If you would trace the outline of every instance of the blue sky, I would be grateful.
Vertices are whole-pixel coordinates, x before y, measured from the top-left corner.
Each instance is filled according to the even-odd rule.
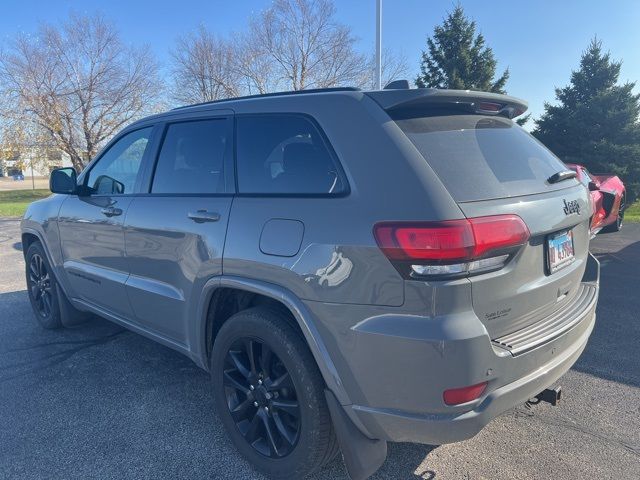
[[[511,74],[507,87],[508,93],[526,99],[535,118],[542,113],[544,101],[554,99],[554,87],[567,84],[572,69],[576,68],[581,53],[594,35],[598,36],[616,59],[623,59],[621,80],[640,81],[640,2],[633,0],[600,1],[592,0],[535,1],[507,0],[462,0],[462,4],[468,15],[474,19],[498,59],[500,70],[509,67]],[[219,34],[242,30],[250,16],[269,6],[270,0],[188,0],[172,1],[112,0],[103,2],[96,0],[4,0],[0,17],[0,37],[2,41],[20,31],[30,32],[35,30],[39,21],[55,23],[72,11],[88,13],[100,11],[116,23],[125,41],[135,44],[145,43],[150,45],[161,61],[166,63],[168,50],[178,35],[194,29],[201,23]],[[385,47],[401,52],[408,58],[412,79],[418,72],[420,55],[426,38],[454,5],[452,0],[383,0],[383,40]],[[336,0],[337,20],[350,26],[359,40],[358,49],[369,51],[373,49],[375,36],[375,0]]]

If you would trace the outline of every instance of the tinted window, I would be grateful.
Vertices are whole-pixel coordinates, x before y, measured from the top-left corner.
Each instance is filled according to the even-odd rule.
[[[539,142],[509,119],[477,115],[444,114],[440,115],[394,119],[397,124],[425,158],[456,201],[460,202],[525,195],[571,187],[572,182],[549,184],[546,180],[555,173],[566,169],[563,163]]]
[[[318,131],[310,121],[303,117],[288,115],[262,115],[237,117],[237,160],[239,192],[257,194],[317,194],[340,193],[344,191],[345,187],[335,163]]]
[[[129,133],[121,138],[104,153],[88,173],[86,184],[95,194],[125,194],[134,193],[134,187],[152,130],[152,126]]]
[[[227,119],[210,119],[208,120],[183,122],[169,125],[161,148],[157,163],[152,186],[152,193],[212,194],[225,192],[224,177],[224,157],[227,146]]]

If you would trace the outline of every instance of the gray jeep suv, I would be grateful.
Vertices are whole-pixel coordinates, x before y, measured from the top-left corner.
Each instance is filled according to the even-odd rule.
[[[478,92],[423,89],[395,89],[367,92],[346,88],[237,98],[180,108],[133,123],[116,136],[78,177],[72,169],[56,170],[51,177],[52,197],[31,204],[22,223],[28,292],[37,318],[46,328],[76,323],[90,311],[184,353],[211,374],[216,410],[236,447],[256,467],[274,478],[298,478],[317,470],[341,451],[352,478],[365,478],[382,465],[388,441],[438,444],[469,439],[499,413],[550,390],[582,353],[595,322],[599,266],[588,250],[591,209],[587,191],[555,156],[511,120],[526,110],[526,103],[511,97]]]

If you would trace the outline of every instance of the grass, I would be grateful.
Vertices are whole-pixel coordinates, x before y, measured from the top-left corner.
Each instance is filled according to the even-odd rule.
[[[0,191],[0,217],[19,217],[23,216],[29,204],[34,201],[48,196],[52,193],[47,189],[37,189],[35,190],[22,190]]]
[[[625,221],[634,222],[640,222],[640,200],[638,200],[632,204],[625,210],[625,214],[624,219]]]

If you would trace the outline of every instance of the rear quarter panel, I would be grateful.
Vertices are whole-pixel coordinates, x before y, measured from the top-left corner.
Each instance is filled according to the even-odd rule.
[[[233,106],[236,115],[294,112],[312,117],[327,137],[346,175],[350,188],[349,194],[339,197],[309,198],[292,196],[280,197],[238,194],[233,203],[224,256],[224,274],[267,281],[285,287],[301,299],[326,302],[399,306],[404,302],[404,281],[377,246],[372,232],[375,222],[390,220],[432,220],[462,218],[462,213],[422,157],[390,118],[373,100],[357,91],[343,94],[323,94],[262,99],[250,102],[239,102]],[[267,255],[260,249],[260,240],[265,224],[274,219],[292,220],[304,224],[299,252],[292,256]]]

